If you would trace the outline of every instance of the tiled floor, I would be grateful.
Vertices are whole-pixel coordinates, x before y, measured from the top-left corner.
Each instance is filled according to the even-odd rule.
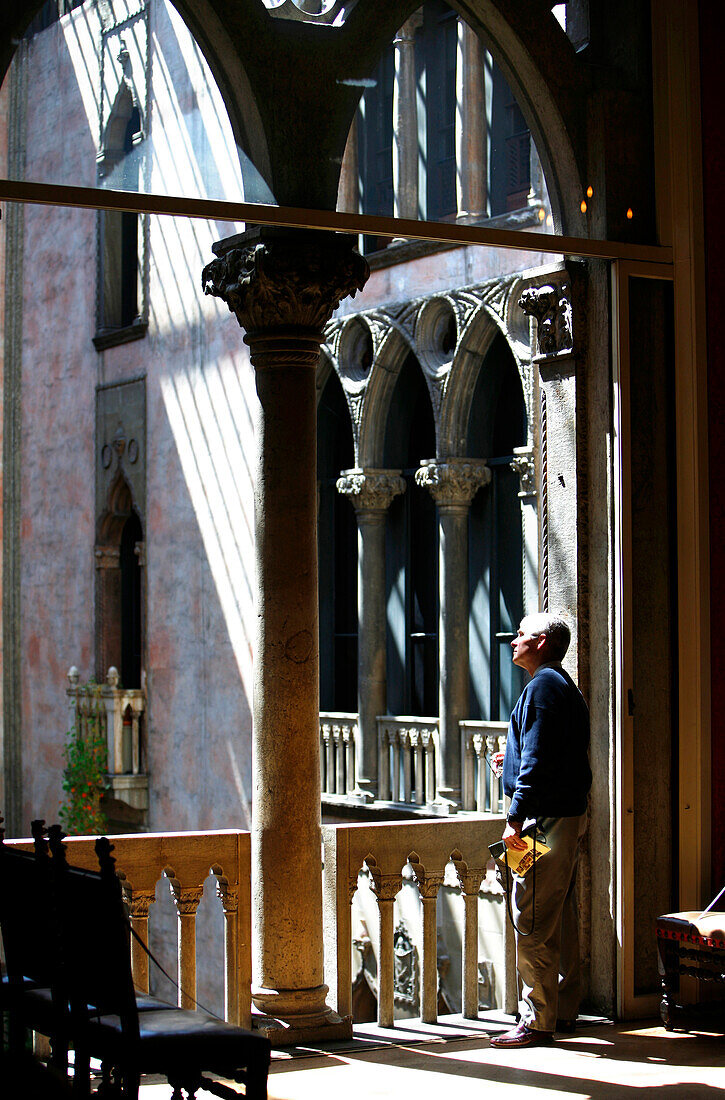
[[[491,1048],[484,1035],[463,1039],[432,1038],[422,1041],[406,1041],[402,1034],[397,1044],[374,1048],[368,1039],[359,1040],[363,1048],[306,1057],[275,1056],[269,1082],[269,1100],[424,1100],[428,1098],[464,1100],[552,1100],[556,1098],[603,1100],[641,1100],[652,1096],[660,1100],[721,1100],[725,1092],[725,1037],[719,1035],[668,1033],[654,1022],[648,1024],[591,1026],[548,1047],[505,1052]],[[148,1085],[142,1089],[141,1100],[169,1100],[168,1086]],[[211,1093],[199,1091],[197,1100],[210,1100]]]

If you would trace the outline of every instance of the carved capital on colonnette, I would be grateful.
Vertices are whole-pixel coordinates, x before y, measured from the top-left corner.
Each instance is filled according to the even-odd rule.
[[[319,233],[261,234],[257,232],[247,246],[231,248],[218,258],[207,264],[202,273],[202,286],[205,293],[223,299],[247,333],[247,342],[253,345],[255,335],[270,330],[306,330],[319,336],[341,300],[363,288],[369,275],[368,262],[352,247],[353,237]]]
[[[150,906],[155,903],[155,891],[132,891],[129,901],[129,908],[130,914],[133,919],[148,919]]]
[[[535,318],[537,323],[538,354],[542,356],[558,355],[571,352],[573,348],[572,321],[572,309],[569,297],[569,287],[548,284],[543,286],[530,287],[523,292],[518,304],[524,313]]]
[[[515,452],[515,456],[510,464],[511,468],[517,473],[520,479],[520,485],[519,498],[528,497],[536,495],[536,474],[534,456],[532,451]]]
[[[490,483],[491,477],[491,470],[485,463],[459,459],[451,459],[444,461],[430,460],[422,464],[415,474],[416,483],[420,486],[428,489],[439,507],[452,506],[469,506],[478,489]]]
[[[202,897],[203,891],[203,886],[183,887],[173,877],[170,881],[171,890],[176,906],[177,912],[180,917],[194,916]]]
[[[404,492],[406,487],[405,480],[395,471],[385,471],[355,469],[343,471],[336,483],[337,490],[350,499],[357,512],[372,511],[384,512],[388,509],[394,497]]]
[[[416,853],[411,853],[408,858],[416,885],[423,900],[428,901],[436,898],[440,887],[443,883],[444,879],[444,871],[433,872],[427,871],[425,867],[420,863]]]

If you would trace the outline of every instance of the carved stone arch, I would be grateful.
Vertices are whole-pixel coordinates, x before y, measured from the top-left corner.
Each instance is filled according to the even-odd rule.
[[[124,156],[128,126],[135,108],[139,113],[138,134],[143,134],[144,126],[143,107],[134,91],[130,81],[125,77],[120,83],[104,130],[101,149],[98,159],[99,173],[106,176]]]
[[[143,519],[135,503],[132,488],[124,473],[123,469],[119,466],[115,476],[109,487],[107,498],[106,508],[99,518],[97,529],[97,539],[99,544],[114,545],[119,544],[123,528],[128,520],[134,512],[142,523]]]
[[[534,412],[533,405],[533,371],[527,346],[521,342],[518,329],[513,330],[509,322],[512,316],[511,303],[521,282],[515,279],[506,290],[503,308],[495,308],[484,294],[479,306],[470,314],[458,341],[454,358],[446,384],[440,419],[440,437],[441,454],[452,457],[461,457],[465,454],[467,427],[471,404],[479,371],[495,337],[499,332],[504,336],[515,363],[521,384],[526,408],[529,440],[531,436]]]
[[[481,306],[474,315],[466,329],[466,338],[459,341],[448,378],[442,403],[438,433],[440,455],[447,457],[473,457],[486,458],[491,457],[486,455],[467,456],[467,433],[470,410],[478,376],[488,350],[500,329],[486,308]]]
[[[382,468],[384,461],[383,456],[386,430],[392,397],[399,373],[409,354],[415,352],[412,340],[389,316],[386,330],[378,344],[375,358],[360,411],[359,441],[357,457],[357,465],[363,468]]]

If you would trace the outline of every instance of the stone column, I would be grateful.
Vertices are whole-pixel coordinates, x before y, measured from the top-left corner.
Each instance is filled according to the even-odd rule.
[[[395,496],[405,491],[405,482],[398,471],[352,469],[344,471],[337,482],[337,490],[349,498],[355,507],[358,530],[358,717],[356,751],[356,791],[372,799],[378,794],[378,771],[377,716],[387,712],[386,657],[385,525],[386,512]]]
[[[342,162],[338,189],[337,210],[344,212],[357,213],[359,206],[359,176],[358,153],[358,114],[356,111],[348,136]]]
[[[488,145],[485,85],[485,50],[477,34],[462,18],[458,20],[458,34],[456,80],[456,160],[457,221],[474,222],[486,216],[488,201]]]
[[[393,94],[393,170],[394,216],[398,218],[416,219],[418,215],[418,138],[415,61],[415,31],[420,24],[420,16],[414,15],[403,24],[394,40],[395,54],[395,70]]]
[[[437,799],[448,804],[450,811],[455,813],[461,802],[461,757],[459,723],[469,713],[468,621],[468,514],[471,501],[479,488],[489,483],[492,474],[485,463],[460,459],[448,459],[444,461],[431,460],[424,462],[415,474],[416,483],[430,490],[438,509],[439,535],[439,738]]]
[[[533,450],[526,448],[515,448],[511,468],[518,474],[520,481],[519,497],[522,517],[522,550],[523,606],[524,616],[539,612],[539,550],[536,470]]]
[[[336,1017],[326,1003],[323,964],[319,733],[319,681],[316,482],[316,369],[324,327],[341,299],[363,287],[368,273],[367,263],[352,249],[351,238],[330,234],[264,230],[254,230],[216,246],[218,258],[203,270],[204,291],[224,299],[246,332],[259,400],[256,429],[255,504],[257,631],[254,659],[252,876],[253,912],[253,1003],[268,1019],[258,1022],[278,1044],[349,1034],[351,1024]]]

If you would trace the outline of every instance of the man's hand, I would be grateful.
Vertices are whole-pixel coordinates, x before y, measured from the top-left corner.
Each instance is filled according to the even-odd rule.
[[[514,821],[507,821],[506,826],[502,835],[502,839],[507,848],[514,850],[525,850],[527,846],[526,840],[521,837],[522,822]]]

